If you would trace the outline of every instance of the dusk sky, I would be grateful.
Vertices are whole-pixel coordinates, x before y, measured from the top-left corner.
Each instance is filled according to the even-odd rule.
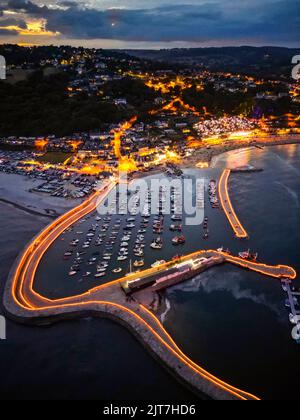
[[[36,44],[62,44],[109,48],[158,48],[241,45],[271,45],[300,47],[300,11],[299,0],[146,0],[88,0],[84,1],[44,0],[0,0],[0,43],[18,43],[23,45]]]

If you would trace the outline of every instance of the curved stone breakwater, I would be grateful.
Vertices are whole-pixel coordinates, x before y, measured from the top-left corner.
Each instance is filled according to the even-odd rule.
[[[222,174],[220,179],[218,188],[219,192],[219,195],[222,207],[229,222],[234,232],[236,237],[240,239],[248,239],[248,234],[236,214],[230,199],[228,188],[228,184],[231,171],[230,169],[225,169]]]
[[[189,359],[178,347],[155,315],[135,300],[128,301],[120,286],[121,279],[99,286],[80,295],[61,299],[51,300],[37,293],[34,289],[34,282],[36,270],[46,251],[61,234],[69,227],[88,214],[95,210],[100,201],[105,199],[110,191],[115,187],[115,182],[104,186],[81,205],[60,217],[33,239],[16,261],[10,273],[4,292],[4,307],[8,315],[17,322],[41,325],[73,317],[83,317],[88,315],[109,317],[128,327],[150,352],[170,371],[196,393],[220,400],[259,400],[256,396],[234,387],[214,376]],[[200,251],[182,258],[182,261],[201,256],[205,257],[214,256],[222,257],[227,262],[258,272],[271,277],[292,279],[296,278],[296,273],[291,267],[283,266],[272,267],[254,262],[246,261],[228,254],[211,250],[213,251]],[[154,269],[153,274],[162,272],[173,262],[170,262]],[[139,277],[150,273],[151,269],[138,273]],[[133,280],[136,274],[132,274],[127,280]]]

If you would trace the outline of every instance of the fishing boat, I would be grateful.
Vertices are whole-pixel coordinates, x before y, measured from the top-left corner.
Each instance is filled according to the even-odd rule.
[[[135,250],[134,253],[135,256],[138,257],[143,257],[144,255],[144,251],[141,249],[137,250]]]
[[[174,215],[171,217],[172,221],[182,221],[182,216],[180,215]]]
[[[143,267],[144,265],[145,264],[143,259],[141,260],[136,260],[133,265],[135,266],[133,267]]]
[[[85,275],[84,273],[82,277],[89,277],[91,274],[91,272],[86,272]]]
[[[102,261],[101,263],[97,265],[97,270],[101,269],[102,268],[107,268],[109,264],[108,263],[107,261]]]
[[[69,276],[73,276],[77,274],[77,271],[74,270],[69,272]]]
[[[134,228],[135,226],[135,224],[133,223],[128,223],[124,228],[124,230],[130,230]]]
[[[77,258],[78,257],[86,254],[86,252],[84,251],[79,251],[77,252],[76,253]]]
[[[171,226],[170,224],[169,230],[175,232],[177,231],[180,232],[182,231],[182,226],[181,224],[175,225],[177,224],[172,224]]]
[[[121,256],[118,256],[117,260],[119,261],[123,261],[127,260],[128,256],[124,255],[119,255]]]
[[[184,236],[183,235],[181,236],[177,236],[172,239],[173,246],[174,245],[181,245],[185,244],[186,241]]]
[[[159,234],[159,235],[163,233],[163,229],[161,228],[156,228],[154,229],[153,230],[154,235],[155,234]]]
[[[158,260],[150,266],[153,268],[155,268],[162,265],[166,263],[166,261],[164,260]]]
[[[163,248],[163,244],[161,238],[159,237],[153,241],[150,246],[151,246],[152,249],[159,250]]]
[[[106,274],[105,272],[100,272],[96,274],[93,276],[96,278],[104,277]]]
[[[67,251],[66,253],[65,251],[64,257],[67,257],[72,256],[73,252],[71,251]]]
[[[253,262],[257,261],[258,257],[258,253],[252,254],[250,250],[250,248],[248,251],[242,252],[239,253],[239,257],[242,259],[250,261],[255,261]]]
[[[297,316],[294,316],[291,312],[289,315],[289,321],[294,325],[296,325],[298,322]]]

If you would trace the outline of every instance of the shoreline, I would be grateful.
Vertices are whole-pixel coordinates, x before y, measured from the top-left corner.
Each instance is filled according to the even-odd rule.
[[[175,165],[182,169],[182,170],[194,167],[199,163],[207,164],[207,167],[198,169],[210,169],[214,168],[219,158],[228,153],[236,151],[241,151],[250,149],[263,149],[266,147],[271,147],[296,144],[300,144],[300,134],[294,134],[292,135],[273,136],[265,137],[254,137],[251,141],[247,140],[224,145],[208,146],[209,148],[204,146],[198,149],[195,149],[193,156],[181,159],[183,160]],[[129,172],[129,181],[134,181],[143,178],[154,176],[160,174],[164,174],[165,165],[161,164],[148,171],[137,171],[131,174]]]
[[[46,217],[52,219],[58,218],[59,214],[49,214],[43,213],[36,211],[24,206],[6,199],[0,197],[0,202],[7,205],[12,206],[17,209],[25,212],[31,215],[35,215],[41,217]]]

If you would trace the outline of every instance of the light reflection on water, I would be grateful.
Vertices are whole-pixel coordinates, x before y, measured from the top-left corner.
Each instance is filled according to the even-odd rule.
[[[300,373],[299,358],[300,347],[293,341],[290,334],[292,326],[288,321],[288,313],[284,305],[285,296],[279,282],[250,272],[245,272],[233,267],[228,266],[216,268],[187,283],[174,287],[166,293],[171,306],[165,317],[165,325],[181,346],[192,358],[205,366],[208,370],[242,388],[268,399],[298,399],[297,384]],[[300,217],[299,208],[300,186],[299,170],[300,166],[300,146],[290,145],[261,150],[253,150],[221,157],[217,162],[216,167],[229,166],[233,164],[250,163],[264,168],[264,172],[257,174],[240,174],[232,175],[230,187],[233,202],[238,214],[243,221],[250,235],[249,246],[260,254],[261,259],[271,264],[288,264],[293,266],[300,272],[299,252],[300,236]],[[225,245],[234,248],[233,240],[224,239]],[[240,249],[249,245],[237,242]],[[299,285],[299,278],[294,284]]]
[[[7,320],[7,340],[0,342],[0,399],[35,399],[50,400],[54,399],[97,400],[101,399],[108,400],[144,400],[146,395],[150,400],[190,400],[195,397],[171,376],[153,359],[127,330],[114,322],[102,319],[84,319],[64,322],[48,327],[28,327]],[[47,224],[50,220],[30,215],[11,206],[0,203],[0,269],[0,285],[1,297],[9,269],[17,255],[31,238]]]

